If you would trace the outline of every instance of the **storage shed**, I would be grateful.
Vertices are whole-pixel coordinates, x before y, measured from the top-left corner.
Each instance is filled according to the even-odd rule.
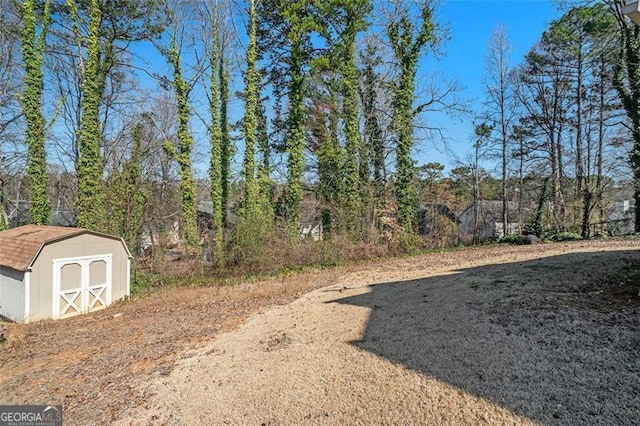
[[[130,294],[130,252],[121,238],[90,231],[85,229],[50,226],[26,225],[0,232],[0,315],[17,322],[27,322],[39,320],[65,318],[105,308],[114,301]]]

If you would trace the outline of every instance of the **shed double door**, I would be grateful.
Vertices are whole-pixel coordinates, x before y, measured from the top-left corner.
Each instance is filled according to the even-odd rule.
[[[54,318],[65,318],[105,308],[111,301],[112,269],[111,255],[70,259],[54,260]]]

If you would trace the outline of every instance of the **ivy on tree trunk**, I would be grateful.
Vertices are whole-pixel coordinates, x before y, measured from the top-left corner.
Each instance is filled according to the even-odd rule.
[[[288,135],[287,139],[288,163],[287,174],[288,187],[285,200],[286,206],[286,216],[288,221],[291,237],[297,236],[301,210],[300,206],[303,196],[304,147],[305,120],[304,105],[304,75],[302,67],[301,41],[294,39],[291,51],[291,57],[289,91],[289,97],[290,109],[288,119]]]
[[[215,28],[211,47],[210,66],[211,71],[210,86],[210,113],[211,117],[210,130],[210,141],[211,145],[209,177],[210,177],[212,208],[212,220],[214,244],[213,251],[213,261],[218,266],[222,265],[224,257],[224,222],[225,212],[223,202],[223,185],[222,176],[223,172],[222,163],[222,130],[220,124],[220,119],[221,113],[220,109],[219,76],[218,69],[220,61],[218,39]]]
[[[630,128],[633,139],[633,146],[629,156],[629,160],[633,176],[635,205],[640,207],[640,27],[618,15],[618,22],[621,30],[619,58],[615,65],[615,70],[613,83],[619,94],[621,100],[630,122]],[[636,208],[635,231],[640,233],[640,209]]]
[[[45,121],[42,110],[43,84],[43,75],[42,66],[46,35],[49,23],[49,0],[45,3],[43,15],[41,19],[41,29],[38,35],[38,18],[36,14],[36,0],[25,0],[20,7],[23,21],[22,36],[22,58],[25,70],[24,91],[21,98],[23,112],[26,119],[26,142],[28,150],[27,157],[27,171],[31,197],[29,211],[32,223],[42,225],[49,224],[51,206],[47,193],[48,181],[45,142]]]
[[[225,55],[223,49],[220,53],[220,58],[218,70],[220,89],[220,118],[221,140],[221,171],[222,203],[223,219],[226,226],[226,214],[229,204],[229,199],[231,175],[231,164],[234,152],[231,140],[228,118],[229,92],[229,78],[224,59]]]
[[[247,68],[245,74],[245,98],[244,131],[245,147],[242,172],[242,177],[244,181],[244,195],[242,212],[246,215],[252,215],[256,213],[255,208],[257,204],[258,190],[255,174],[256,124],[257,115],[256,112],[258,97],[258,88],[257,84],[258,78],[256,67],[256,40],[255,17],[255,2],[250,0],[249,33],[249,39],[246,58],[247,62]]]
[[[80,153],[77,168],[78,190],[78,226],[97,231],[104,231],[106,224],[106,199],[103,175],[104,166],[101,156],[101,133],[99,117],[99,111],[102,95],[104,78],[101,71],[100,54],[100,42],[99,35],[102,18],[99,0],[91,0],[89,32],[87,43],[87,55],[85,72],[83,76],[81,109],[82,115],[80,127],[79,148]]]
[[[414,184],[414,164],[411,154],[414,143],[413,135],[414,129],[413,120],[414,116],[413,103],[415,99],[416,74],[418,62],[421,51],[426,44],[433,41],[434,29],[430,5],[423,5],[421,12],[421,21],[418,29],[415,25],[415,19],[411,18],[405,8],[399,19],[393,21],[388,25],[387,32],[400,72],[397,82],[392,86],[393,94],[393,119],[392,126],[397,138],[396,160],[397,159],[395,190],[398,203],[398,218],[406,233],[414,234],[413,223],[417,198],[417,191]]]
[[[191,163],[191,157],[194,141],[189,130],[189,118],[190,110],[188,102],[189,88],[183,77],[177,41],[174,35],[169,52],[170,61],[173,67],[174,75],[173,84],[175,91],[178,115],[178,149],[168,140],[162,145],[166,153],[178,163],[180,170],[180,182],[182,221],[182,227],[186,243],[191,249],[195,249],[199,244],[197,221],[195,186]]]

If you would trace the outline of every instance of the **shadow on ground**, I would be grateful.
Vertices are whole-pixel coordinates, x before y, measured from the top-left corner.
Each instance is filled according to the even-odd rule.
[[[410,281],[372,285],[369,293],[333,301],[372,309],[363,340],[352,342],[356,346],[448,383],[505,407],[515,413],[546,424],[635,424],[640,418],[640,296],[619,289],[620,273],[640,264],[640,251],[619,251],[569,254],[526,262],[471,268],[451,274]]]

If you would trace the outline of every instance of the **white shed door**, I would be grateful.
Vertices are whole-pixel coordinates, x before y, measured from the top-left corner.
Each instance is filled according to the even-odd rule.
[[[53,313],[54,318],[65,318],[105,308],[111,303],[112,268],[110,255],[80,258],[74,259],[62,259],[54,261],[54,296]]]

